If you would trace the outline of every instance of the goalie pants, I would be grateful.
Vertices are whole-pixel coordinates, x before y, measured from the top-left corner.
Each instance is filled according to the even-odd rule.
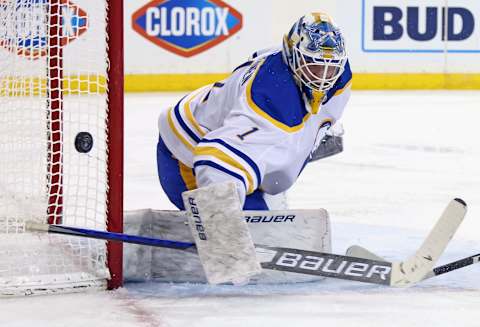
[[[162,187],[171,202],[180,210],[184,210],[183,200],[181,194],[185,191],[197,188],[195,180],[194,170],[180,162],[169,150],[161,138],[160,137],[157,147],[157,166],[159,179]],[[254,193],[247,195],[243,209],[246,210],[269,210],[268,206],[264,199],[264,192],[257,190]]]

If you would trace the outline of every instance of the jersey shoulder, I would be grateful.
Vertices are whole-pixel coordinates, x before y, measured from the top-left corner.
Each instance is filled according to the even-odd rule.
[[[249,107],[259,115],[266,119],[279,128],[285,131],[290,132],[296,131],[302,127],[304,119],[308,114],[300,91],[292,75],[283,60],[281,52],[277,52],[267,56],[251,66],[253,71],[248,70],[245,74],[244,83],[246,83],[246,96]]]

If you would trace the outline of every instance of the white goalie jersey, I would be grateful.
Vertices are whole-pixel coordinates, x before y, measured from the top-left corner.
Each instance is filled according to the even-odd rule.
[[[339,120],[350,95],[351,72],[347,61],[344,73],[326,94],[309,100],[298,86],[283,59],[281,51],[272,51],[255,57],[239,67],[225,80],[201,88],[184,97],[176,106],[162,112],[159,119],[160,135],[168,148],[176,158],[188,167],[194,168],[196,183],[198,187],[229,180],[235,181],[242,198],[258,189],[269,194],[276,194],[287,190],[295,181],[305,166],[311,153],[330,127]]]

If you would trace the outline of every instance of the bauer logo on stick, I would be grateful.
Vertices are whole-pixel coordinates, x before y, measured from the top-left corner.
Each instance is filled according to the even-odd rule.
[[[262,264],[263,268],[285,271],[289,271],[298,273],[317,274],[320,276],[326,276],[367,282],[369,281],[378,284],[389,285],[392,268],[391,265],[381,261],[367,260],[359,258],[347,258],[343,259],[330,254],[315,255],[315,253],[307,253],[304,251],[292,249],[284,251],[279,249],[271,261]]]
[[[180,56],[189,57],[193,56],[209,49],[225,40],[240,30],[242,26],[242,15],[232,7],[220,0],[191,0],[187,1],[171,0],[153,0],[134,13],[132,19],[133,29],[142,36],[161,47]]]

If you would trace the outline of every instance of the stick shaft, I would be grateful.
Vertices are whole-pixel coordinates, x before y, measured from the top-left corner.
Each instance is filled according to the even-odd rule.
[[[431,277],[436,276],[447,273],[451,271],[463,268],[470,265],[475,264],[480,262],[480,254],[476,254],[450,263],[434,268],[429,276],[429,278],[431,274]]]
[[[117,241],[127,243],[144,245],[158,247],[178,249],[182,250],[195,247],[195,243],[176,241],[132,235],[104,231],[66,226],[42,224],[28,222],[26,226],[27,230],[36,231],[42,231],[50,233],[84,237],[98,239],[113,241]]]

